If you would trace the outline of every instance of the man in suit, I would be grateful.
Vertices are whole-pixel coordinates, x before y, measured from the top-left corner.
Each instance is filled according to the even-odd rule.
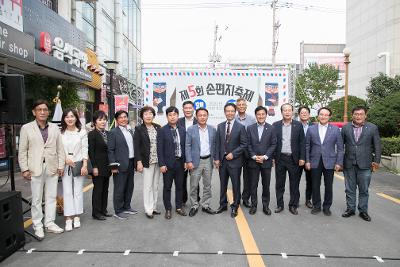
[[[272,160],[274,152],[276,148],[276,135],[273,127],[266,122],[267,114],[268,112],[266,108],[262,106],[258,106],[255,110],[255,115],[258,122],[247,127],[248,153],[251,160],[248,164],[250,174],[251,196],[251,207],[249,213],[252,215],[256,213],[257,209],[257,191],[260,173],[262,178],[262,196],[263,212],[267,215],[271,215],[271,210],[269,209],[270,195],[270,188],[269,190],[271,176]]]
[[[358,185],[359,197],[358,204],[359,216],[366,221],[372,221],[368,213],[368,199],[369,195],[368,191],[371,178],[371,172],[377,170],[379,167],[381,156],[381,147],[380,138],[377,126],[371,123],[366,121],[367,117],[367,108],[363,106],[358,106],[352,109],[352,122],[347,123],[342,129],[343,142],[345,147],[344,164],[345,187],[347,208],[342,217],[349,217],[355,215],[356,203],[356,191]]]
[[[324,184],[325,190],[323,208],[323,212],[326,216],[330,216],[331,214],[330,208],[332,204],[332,196],[334,171],[338,171],[342,168],[343,162],[343,142],[340,130],[337,126],[328,124],[332,114],[330,109],[326,107],[323,107],[318,110],[318,117],[319,123],[310,127],[307,132],[306,141],[306,169],[311,171],[313,189],[312,190],[313,208],[311,212],[313,214],[318,214],[321,210],[321,196],[320,191],[321,179],[322,173],[324,176]]]
[[[311,200],[312,196],[312,185],[311,172],[310,170],[306,170],[304,166],[301,166],[299,169],[300,174],[299,175],[299,184],[300,182],[303,171],[304,170],[306,178],[306,185],[305,200],[305,206],[311,209],[313,208]],[[298,110],[299,117],[303,127],[304,133],[305,137],[306,135],[309,127],[313,125],[313,124],[310,120],[310,109],[306,106],[300,106]]]
[[[110,164],[117,163],[119,164],[118,168],[112,168],[114,188],[113,198],[113,202],[115,213],[114,217],[121,220],[127,219],[129,215],[133,215],[137,214],[137,211],[131,208],[131,203],[134,187],[134,142],[133,133],[128,121],[128,113],[122,109],[116,112],[114,117],[118,125],[110,131],[108,139],[108,156]]]
[[[192,101],[188,100],[183,102],[182,107],[184,115],[184,117],[179,118],[178,121],[178,125],[183,128],[187,131],[189,127],[198,123],[197,119],[194,115],[194,104]],[[182,193],[183,201],[184,206],[189,198],[187,188],[187,179],[189,171],[185,170],[184,174],[183,183],[183,191]],[[198,201],[200,201],[199,193],[199,189],[197,194],[198,198]]]
[[[196,111],[196,117],[199,123],[188,128],[186,135],[186,149],[185,147],[187,169],[190,171],[190,194],[191,208],[188,215],[191,217],[195,216],[198,210],[199,204],[197,197],[200,179],[203,178],[203,196],[201,200],[202,211],[211,214],[215,214],[215,211],[210,208],[211,196],[211,180],[212,176],[215,141],[216,130],[211,125],[207,125],[208,115],[208,110],[204,108],[198,108]]]
[[[168,123],[158,131],[157,140],[157,149],[158,163],[160,167],[160,172],[163,173],[163,200],[166,211],[165,216],[166,219],[171,219],[171,211],[172,207],[171,202],[171,191],[172,183],[175,182],[175,201],[176,213],[182,216],[186,216],[187,215],[182,206],[182,198],[183,186],[184,170],[186,169],[185,158],[185,141],[186,133],[185,129],[177,124],[179,113],[178,108],[171,106],[166,109],[166,114]]]
[[[227,189],[229,178],[230,176],[233,190],[233,202],[231,205],[231,217],[233,218],[237,216],[240,203],[240,180],[241,170],[243,163],[243,153],[247,146],[247,139],[245,127],[236,121],[235,122],[236,105],[232,103],[227,103],[224,107],[224,112],[227,120],[219,124],[217,128],[215,158],[214,163],[217,169],[219,167],[220,183],[220,206],[216,212],[221,213],[227,210]]]
[[[285,191],[286,173],[289,172],[290,192],[289,211],[294,215],[298,214],[297,210],[300,196],[299,189],[299,167],[303,166],[305,162],[305,138],[303,128],[301,123],[292,119],[293,113],[293,105],[286,103],[281,106],[281,111],[283,119],[274,123],[273,124],[277,137],[277,144],[275,154],[276,189],[277,207],[274,213],[281,213],[284,209],[284,203],[283,196]]]
[[[43,191],[45,191],[45,216],[44,225],[47,232],[58,233],[62,233],[63,229],[58,226],[54,223],[56,212],[56,202],[58,177],[63,176],[63,172],[65,164],[65,154],[58,125],[47,122],[49,114],[49,106],[46,100],[37,100],[34,104],[32,110],[35,120],[22,126],[20,134],[18,159],[22,175],[24,178],[31,181],[32,200],[31,211],[33,226],[36,237],[43,240],[44,236],[42,218],[43,220],[42,203]]]
[[[251,206],[249,201],[251,192],[251,185],[248,162],[252,160],[249,156],[246,148],[243,155],[244,156],[243,169],[243,189],[241,197],[243,201],[243,205],[248,208],[252,207]],[[247,107],[247,102],[245,98],[240,98],[236,100],[237,112],[236,121],[242,124],[247,131],[247,127],[257,122],[252,115],[246,113]]]

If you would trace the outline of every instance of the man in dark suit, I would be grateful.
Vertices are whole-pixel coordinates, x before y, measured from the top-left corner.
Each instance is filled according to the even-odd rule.
[[[356,203],[356,191],[358,185],[359,195],[358,208],[360,217],[366,221],[371,221],[368,211],[368,199],[369,195],[368,191],[371,178],[371,172],[377,170],[379,166],[381,158],[381,146],[379,134],[377,126],[366,121],[367,115],[367,108],[363,106],[358,106],[352,109],[352,122],[347,123],[342,129],[343,142],[345,147],[344,164],[344,169],[347,209],[341,216],[348,217],[355,215]]]
[[[247,150],[247,139],[245,127],[239,123],[235,121],[236,106],[232,103],[227,103],[224,107],[224,112],[227,120],[219,124],[217,128],[216,141],[216,146],[214,160],[215,168],[219,168],[220,182],[220,206],[217,211],[217,214],[227,210],[227,189],[229,176],[231,179],[233,190],[233,202],[231,205],[231,217],[233,218],[237,216],[240,203],[240,180],[241,170],[243,163],[243,153],[246,148]]]
[[[305,166],[301,166],[299,169],[300,174],[299,175],[299,184],[301,179],[301,177],[304,169],[306,181],[305,204],[306,206],[307,207],[311,209],[313,208],[311,200],[312,196],[312,186],[311,171],[305,169]],[[313,124],[310,120],[310,109],[306,106],[300,106],[298,110],[299,119],[302,124],[304,132],[305,137],[306,135],[309,127],[313,125]]]
[[[248,150],[249,158],[252,159],[248,163],[250,174],[251,207],[249,213],[252,215],[256,213],[257,209],[257,191],[260,173],[262,178],[262,196],[263,212],[267,215],[271,215],[271,210],[269,209],[270,195],[270,183],[272,163],[273,154],[276,148],[276,135],[274,129],[270,124],[266,123],[266,118],[268,112],[266,108],[262,106],[258,106],[255,110],[255,115],[258,122],[247,127]]]
[[[107,146],[108,144],[108,156],[110,164],[119,164],[118,168],[112,168],[114,188],[113,199],[115,213],[115,217],[122,220],[127,218],[129,214],[133,215],[138,214],[136,210],[132,209],[130,205],[134,188],[134,143],[132,130],[128,124],[128,112],[121,110],[116,112],[114,117],[118,126],[111,130],[109,136]]]
[[[184,117],[179,118],[178,121],[178,125],[183,128],[187,131],[189,127],[198,123],[197,119],[194,115],[194,104],[192,101],[188,100],[183,102],[182,107],[184,115]],[[188,196],[187,183],[187,179],[189,172],[188,170],[185,170],[184,174],[183,183],[183,191],[182,193],[183,199],[184,206],[189,198]],[[200,201],[199,192],[199,186],[198,189],[197,195],[198,201]]]
[[[313,190],[312,189],[313,208],[311,212],[313,214],[318,214],[321,210],[321,195],[320,191],[321,179],[322,173],[324,176],[324,184],[325,190],[323,207],[323,211],[326,216],[330,216],[331,214],[330,208],[332,204],[333,190],[333,183],[334,171],[338,171],[342,168],[343,162],[343,142],[340,130],[337,126],[328,124],[332,114],[330,109],[326,107],[323,107],[318,110],[318,117],[319,123],[310,127],[307,133],[306,140],[306,169],[311,171]]]
[[[281,111],[283,119],[274,123],[273,124],[277,137],[277,144],[275,154],[276,190],[277,206],[274,213],[281,213],[284,209],[284,205],[283,196],[285,191],[286,173],[289,172],[290,192],[289,211],[295,215],[299,214],[297,210],[300,196],[299,189],[299,167],[303,166],[305,162],[305,138],[303,128],[301,123],[292,119],[293,113],[293,105],[286,103],[281,106]]]
[[[186,169],[185,158],[185,139],[186,133],[185,129],[178,125],[177,124],[179,113],[178,109],[173,106],[166,109],[166,114],[168,123],[158,131],[157,140],[157,149],[158,163],[160,167],[160,172],[163,173],[163,200],[166,211],[165,216],[166,219],[171,219],[171,211],[172,207],[171,202],[171,191],[172,183],[175,182],[175,201],[176,213],[182,216],[186,216],[187,215],[182,206],[182,198],[183,184],[184,170]]]

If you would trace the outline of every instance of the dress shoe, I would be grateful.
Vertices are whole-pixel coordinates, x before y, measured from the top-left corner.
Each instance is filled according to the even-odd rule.
[[[277,213],[279,213],[283,211],[285,209],[282,207],[277,207],[274,212]]]
[[[162,213],[160,211],[154,210],[153,211],[153,215],[159,215]]]
[[[310,200],[306,200],[305,205],[307,207],[311,209],[313,208],[313,206]]]
[[[187,214],[183,208],[179,208],[181,209],[176,209],[176,213],[182,216],[187,216]]]
[[[320,211],[321,213],[321,209],[319,208],[314,208],[311,210],[311,214],[315,215],[319,213]]]
[[[251,207],[249,213],[250,215],[254,215],[256,213],[257,209],[257,207],[253,207],[255,206]]]
[[[271,210],[267,207],[263,207],[263,210],[264,214],[270,216],[271,214]]]
[[[212,215],[216,214],[216,211],[215,211],[209,207],[203,207],[202,210],[204,212]]]
[[[153,219],[154,217],[153,213],[152,215],[151,213],[150,215],[146,213],[146,217],[150,219]]]
[[[298,212],[296,207],[289,207],[290,214],[291,213],[294,215],[298,215]]]
[[[113,214],[111,214],[106,212],[102,214],[106,217],[113,217]]]
[[[331,213],[330,209],[323,209],[323,211],[324,215],[329,216],[331,216],[332,213]]]
[[[243,205],[247,208],[251,208],[251,204],[250,204],[249,200],[243,200]]]
[[[96,220],[102,220],[100,221],[105,220],[106,220],[106,217],[102,215],[93,215],[92,218]]]
[[[192,207],[189,212],[189,217],[192,217],[196,215],[198,211],[198,208]]]
[[[232,208],[231,213],[231,217],[234,218],[238,215],[238,209],[236,208]]]
[[[227,211],[227,206],[221,206],[217,209],[216,214],[219,214],[225,211]]]
[[[370,222],[371,221],[371,217],[367,214],[369,213],[364,212],[360,212],[359,216],[364,220]]]
[[[354,211],[350,209],[346,209],[346,210],[342,215],[342,217],[347,218],[352,216],[355,215],[355,211]]]
[[[170,218],[171,220],[171,210],[166,210],[165,217],[165,219],[169,220]]]

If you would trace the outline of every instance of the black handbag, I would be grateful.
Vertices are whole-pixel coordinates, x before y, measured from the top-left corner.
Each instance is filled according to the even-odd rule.
[[[83,160],[79,161],[73,163],[75,163],[75,167],[69,167],[68,171],[69,173],[70,175],[72,171],[72,176],[75,177],[81,176],[81,171],[83,164]],[[87,161],[87,166],[88,174],[92,173],[93,169],[90,160]]]

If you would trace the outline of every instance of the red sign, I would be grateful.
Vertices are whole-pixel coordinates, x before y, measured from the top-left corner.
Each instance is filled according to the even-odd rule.
[[[116,95],[114,96],[115,102],[115,112],[120,111],[118,110],[123,110],[128,112],[128,109],[129,99],[128,95]]]
[[[40,50],[44,52],[45,53],[50,55],[50,53],[52,50],[52,43],[50,35],[48,32],[41,32],[40,35]]]

